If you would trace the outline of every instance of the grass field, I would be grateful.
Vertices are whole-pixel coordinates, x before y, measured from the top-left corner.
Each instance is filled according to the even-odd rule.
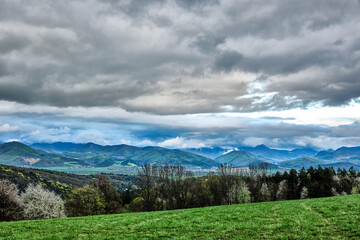
[[[155,212],[122,214],[48,220],[0,223],[0,239],[170,239],[284,239],[360,239],[360,195],[289,201],[260,203],[211,207],[182,210]]]

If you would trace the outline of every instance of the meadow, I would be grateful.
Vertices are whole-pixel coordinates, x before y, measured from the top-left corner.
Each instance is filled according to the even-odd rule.
[[[119,214],[46,220],[38,220],[0,223],[0,239],[170,239],[296,239],[360,239],[360,194],[354,195],[324,198],[257,203],[187,209],[181,210]]]

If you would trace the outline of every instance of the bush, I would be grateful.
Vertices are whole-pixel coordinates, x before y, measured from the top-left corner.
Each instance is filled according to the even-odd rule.
[[[93,186],[86,185],[83,187],[78,187],[71,190],[66,197],[65,205],[67,212],[69,216],[81,216],[94,215],[105,214],[106,203],[103,192],[102,194],[99,189]]]
[[[0,221],[8,221],[19,220],[23,217],[22,216],[23,205],[19,195],[18,189],[17,189],[16,185],[5,179],[1,179],[3,180],[0,180]]]
[[[60,196],[53,192],[45,189],[40,185],[35,185],[30,184],[26,189],[24,193],[20,195],[24,205],[24,217],[27,219],[45,219],[58,218],[62,218],[66,217],[64,203]]]

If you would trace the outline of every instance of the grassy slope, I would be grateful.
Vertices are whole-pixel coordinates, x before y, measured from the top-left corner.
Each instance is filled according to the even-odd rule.
[[[0,238],[5,239],[111,239],[158,239],[162,238],[183,239],[292,239],[357,239],[360,235],[360,195],[289,201],[248,204],[170,211],[97,216],[62,219],[0,223]]]

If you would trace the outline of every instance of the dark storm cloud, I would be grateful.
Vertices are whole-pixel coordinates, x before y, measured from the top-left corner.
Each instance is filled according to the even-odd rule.
[[[359,49],[360,5],[358,1],[292,1],[284,0],[260,1],[256,0],[228,1],[205,0],[189,1],[152,0],[112,1],[95,0],[77,1],[24,1],[0,0],[0,99],[29,104],[40,104],[54,106],[116,106],[131,111],[141,111],[158,114],[180,114],[206,112],[279,110],[319,103],[326,105],[342,105],[360,96],[359,83],[360,64]],[[253,83],[260,76],[266,76],[267,81],[259,83],[260,87],[253,87]],[[277,93],[270,98],[261,98],[258,94]]]

